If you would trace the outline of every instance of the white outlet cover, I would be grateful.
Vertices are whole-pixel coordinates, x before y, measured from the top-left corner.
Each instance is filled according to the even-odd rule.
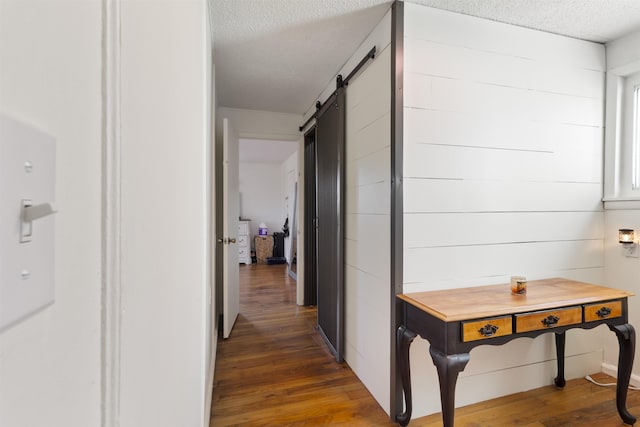
[[[55,139],[47,133],[35,127],[0,113],[0,332],[12,326],[54,302],[54,222],[55,214],[33,221],[31,242],[21,243],[21,210],[24,199],[29,199],[35,204],[55,202]]]

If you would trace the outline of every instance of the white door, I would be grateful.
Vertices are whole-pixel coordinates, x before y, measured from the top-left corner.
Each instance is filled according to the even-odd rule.
[[[238,234],[239,204],[239,141],[237,135],[226,117],[223,121],[223,245],[223,337],[228,339],[239,312],[239,263],[237,242]]]

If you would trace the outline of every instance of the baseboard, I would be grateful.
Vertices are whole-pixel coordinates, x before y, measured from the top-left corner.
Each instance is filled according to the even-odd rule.
[[[611,376],[615,378],[617,377],[617,365],[613,365],[605,363],[602,363],[602,372]],[[640,375],[637,375],[632,373],[630,380],[630,385],[634,386],[635,387],[640,387]]]

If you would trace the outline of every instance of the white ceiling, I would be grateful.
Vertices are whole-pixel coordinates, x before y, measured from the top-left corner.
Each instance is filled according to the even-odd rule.
[[[211,0],[213,5],[214,47],[218,101],[221,106],[229,107],[301,114],[309,109],[326,86],[333,83],[337,71],[346,61],[390,7],[391,0]],[[640,1],[636,0],[409,0],[411,2],[601,43],[605,43],[640,28]]]

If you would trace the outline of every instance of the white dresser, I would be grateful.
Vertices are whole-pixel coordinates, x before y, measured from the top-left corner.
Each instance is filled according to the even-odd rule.
[[[238,227],[238,237],[237,241],[239,257],[239,263],[250,264],[252,263],[251,257],[250,242],[250,220],[239,220]]]

